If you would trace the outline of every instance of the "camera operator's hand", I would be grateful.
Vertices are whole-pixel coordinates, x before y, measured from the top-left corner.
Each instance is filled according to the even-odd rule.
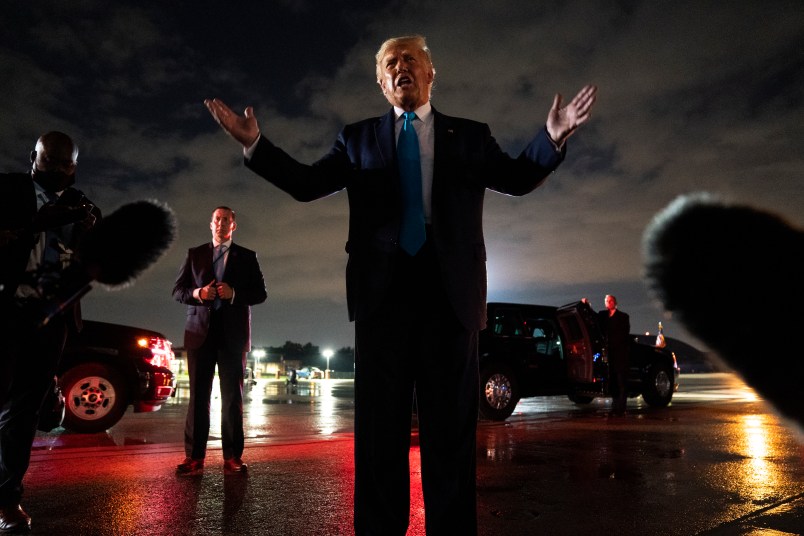
[[[97,222],[97,218],[94,212],[95,206],[90,203],[86,203],[78,207],[84,211],[84,217],[76,223],[82,226],[86,230],[91,229]]]
[[[36,214],[33,220],[33,231],[38,232],[44,231],[51,229],[74,223],[83,222],[91,213],[91,209],[84,206],[68,206],[59,204],[47,203]],[[94,224],[94,215],[93,219]]]

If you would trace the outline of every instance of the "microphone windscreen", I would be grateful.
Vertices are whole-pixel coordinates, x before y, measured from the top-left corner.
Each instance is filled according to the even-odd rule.
[[[786,384],[793,378],[799,384],[804,373],[804,346],[798,346],[794,335],[802,330],[804,321],[804,280],[800,262],[804,255],[804,233],[777,215],[745,205],[730,204],[706,192],[678,197],[655,216],[643,233],[644,278],[650,291],[691,333],[712,348],[762,394],[768,397],[783,413],[804,420],[804,407],[797,393],[799,389]]]
[[[127,285],[160,258],[173,242],[177,234],[177,225],[175,215],[169,207],[156,201],[140,200],[123,205],[95,225],[84,237],[78,249],[78,258],[91,277],[98,282],[111,287],[118,287]]]

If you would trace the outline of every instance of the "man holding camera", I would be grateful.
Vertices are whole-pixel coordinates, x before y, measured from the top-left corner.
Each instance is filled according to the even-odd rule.
[[[23,312],[37,309],[38,302],[44,305],[48,297],[43,295],[44,281],[57,284],[60,276],[72,264],[75,249],[81,238],[101,217],[100,211],[74,186],[78,148],[71,138],[63,133],[53,131],[40,136],[31,155],[32,168],[30,173],[0,174],[0,195],[6,204],[0,214],[0,309],[6,320],[0,326],[4,343],[0,348],[0,533],[28,530],[31,520],[20,505],[23,489],[22,481],[29,465],[31,448],[36,431],[40,407],[56,373],[68,331],[82,327],[78,301],[40,326]]]

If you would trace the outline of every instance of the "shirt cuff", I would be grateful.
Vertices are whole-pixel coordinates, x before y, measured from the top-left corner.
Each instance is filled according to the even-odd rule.
[[[244,158],[249,161],[252,157],[255,151],[261,137],[261,133],[260,135],[259,133],[256,139],[252,145],[246,148],[244,146]]]

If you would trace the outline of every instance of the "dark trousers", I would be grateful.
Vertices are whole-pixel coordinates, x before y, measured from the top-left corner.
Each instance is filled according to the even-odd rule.
[[[627,362],[625,366],[617,362],[610,362],[610,393],[612,397],[612,411],[615,413],[625,413],[627,404],[627,377],[628,375]]]
[[[244,447],[243,411],[243,390],[246,353],[227,351],[221,325],[214,312],[207,337],[202,347],[195,349],[188,349],[188,368],[190,383],[190,401],[185,426],[184,440],[186,456],[197,459],[205,458],[210,425],[210,405],[215,369],[217,364],[222,405],[221,416],[222,451],[224,459],[241,458]]]
[[[355,437],[355,530],[357,535],[404,535],[408,528],[410,487],[409,458],[413,402],[417,406],[426,530],[428,535],[476,535],[476,438],[478,383],[477,332],[466,330],[459,322],[445,296],[436,259],[428,243],[415,258],[401,258],[391,292],[378,312],[370,318],[356,322]]]
[[[23,492],[23,478],[29,466],[31,450],[37,427],[40,406],[52,384],[67,336],[67,330],[65,318],[59,315],[43,328],[33,332],[26,325],[12,328],[7,325],[2,329],[4,344],[0,345],[0,420],[0,506],[13,505],[20,502]]]

